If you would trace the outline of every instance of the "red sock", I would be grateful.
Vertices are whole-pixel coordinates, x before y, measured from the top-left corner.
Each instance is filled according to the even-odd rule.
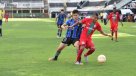
[[[81,57],[83,50],[79,50],[78,53],[77,57],[77,61],[80,62],[81,61]]]
[[[87,56],[93,53],[95,50],[96,49],[92,48],[83,56]]]

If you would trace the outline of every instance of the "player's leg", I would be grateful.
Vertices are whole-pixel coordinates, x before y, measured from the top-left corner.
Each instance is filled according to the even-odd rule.
[[[60,27],[59,37],[61,37],[62,33],[62,28],[61,27],[63,24],[63,22],[62,21],[60,25],[59,29]]]
[[[58,59],[58,57],[63,49],[67,46],[68,46],[72,43],[70,43],[70,38],[64,38],[62,42],[63,43],[60,43],[59,47],[57,49],[55,54],[53,58],[49,58],[50,61],[53,61]]]
[[[60,30],[60,26],[61,25],[57,24],[58,29],[57,34],[58,39],[59,38]]]
[[[113,40],[114,32],[115,31],[111,31],[111,36],[112,36],[111,40]]]
[[[118,31],[115,31],[115,41],[118,42]]]
[[[2,20],[0,20],[0,35],[2,38]]]
[[[2,25],[0,25],[0,36],[2,36]]]
[[[84,54],[85,61],[88,62],[88,56],[92,54],[95,50],[95,48],[94,44],[90,38],[87,43],[87,46],[89,50]]]
[[[6,19],[5,17],[5,24],[7,20]]]
[[[85,46],[86,45],[80,45],[79,48],[77,56],[76,63],[75,64],[80,65],[84,64],[81,62],[81,56],[84,50]]]
[[[57,49],[55,54],[54,57],[50,58],[49,57],[49,61],[54,61],[58,59],[58,57],[63,49],[67,46],[66,44],[62,43],[61,42]]]
[[[114,32],[114,28],[115,27],[111,26],[111,36],[112,36],[111,40],[113,40]]]
[[[8,22],[8,18],[6,18],[6,22]]]
[[[62,33],[62,29],[60,25],[60,30],[59,37],[61,37]]]
[[[79,45],[79,40],[75,40],[74,43],[74,47],[76,48],[77,52],[78,55]]]
[[[117,26],[114,28],[115,32],[115,41],[118,42],[118,26]]]

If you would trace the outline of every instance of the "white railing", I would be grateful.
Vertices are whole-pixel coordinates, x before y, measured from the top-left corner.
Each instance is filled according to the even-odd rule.
[[[117,9],[120,9],[125,5],[132,1],[133,0],[123,0],[117,4],[116,5]]]
[[[76,3],[83,1],[95,2],[102,1],[110,1],[108,0],[48,0],[48,3],[62,3],[67,2],[71,3],[74,2],[78,2]]]

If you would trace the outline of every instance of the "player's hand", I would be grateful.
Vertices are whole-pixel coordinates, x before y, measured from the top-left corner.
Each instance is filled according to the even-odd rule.
[[[69,29],[73,29],[73,26],[68,26]]]
[[[122,23],[122,28],[124,26]]]
[[[123,28],[123,26],[124,26],[122,22],[120,22]]]
[[[63,30],[67,30],[68,28],[68,26],[64,26],[63,28],[62,26]]]

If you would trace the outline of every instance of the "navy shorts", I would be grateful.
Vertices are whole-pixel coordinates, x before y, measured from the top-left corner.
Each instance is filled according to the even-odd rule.
[[[72,43],[74,45],[76,41],[80,41],[79,40],[78,38],[64,38],[62,42],[63,43],[68,45],[69,47]]]
[[[63,25],[63,22],[57,22],[57,26],[60,27]]]

